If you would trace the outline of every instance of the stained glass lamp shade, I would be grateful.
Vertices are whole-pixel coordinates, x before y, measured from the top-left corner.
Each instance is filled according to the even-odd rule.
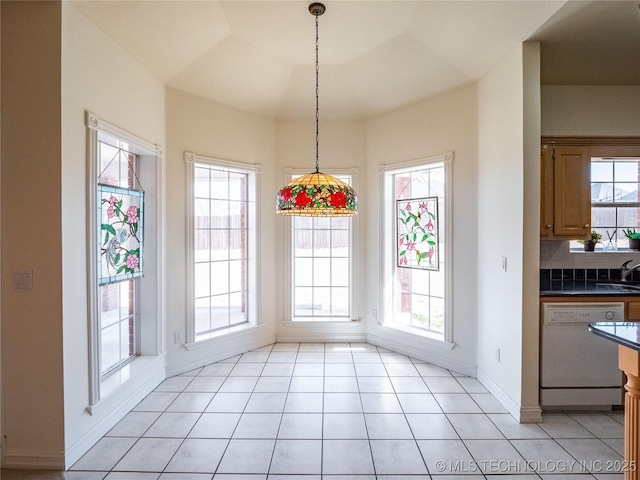
[[[316,172],[296,178],[282,188],[278,193],[276,199],[277,213],[281,215],[314,216],[354,216],[357,212],[357,194],[349,185],[334,177],[320,172]]]
[[[316,168],[315,172],[296,178],[280,189],[276,197],[276,212],[281,215],[294,216],[354,216],[357,212],[357,195],[353,188],[333,176],[319,172],[319,157],[318,153],[319,139],[318,127],[319,123],[318,104],[318,43],[318,17],[325,12],[325,6],[320,3],[312,3],[309,7],[310,13],[315,16],[316,32]]]

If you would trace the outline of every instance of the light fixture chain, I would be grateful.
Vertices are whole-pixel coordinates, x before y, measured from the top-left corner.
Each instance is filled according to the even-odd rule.
[[[319,24],[318,17],[324,13],[326,8],[322,3],[312,3],[309,7],[309,12],[315,16],[316,30],[316,172],[293,179],[279,191],[276,197],[276,212],[280,215],[319,217],[349,217],[357,214],[357,194],[348,184],[337,178],[330,175],[320,174],[319,169]]]
[[[319,173],[319,54],[318,56],[319,48],[318,21],[318,15],[315,15],[316,31],[316,96],[316,173]]]

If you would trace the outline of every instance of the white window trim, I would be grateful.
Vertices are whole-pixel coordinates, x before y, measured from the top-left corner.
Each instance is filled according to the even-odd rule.
[[[332,321],[330,317],[316,320],[311,319],[302,321],[294,321],[293,293],[293,274],[292,249],[293,235],[292,216],[285,216],[287,236],[288,240],[285,243],[285,298],[287,306],[283,322],[291,324],[310,325],[329,324],[333,325],[350,323],[344,320]],[[357,294],[358,286],[356,270],[358,265],[358,234],[358,222],[359,214],[352,217],[350,249],[351,253],[350,278],[350,303],[351,323],[360,321],[358,310],[358,298]],[[351,176],[350,186],[357,191],[357,183],[359,171],[356,167],[346,169],[322,169],[323,172],[334,176],[347,175]],[[285,168],[284,172],[285,182],[289,182],[294,176],[308,174],[308,170],[303,169]]]
[[[379,322],[382,326],[392,328],[427,338],[439,344],[445,344],[451,349],[453,345],[453,319],[452,276],[453,266],[452,247],[453,243],[452,230],[452,198],[453,170],[452,165],[454,158],[454,152],[446,152],[439,155],[391,164],[380,164],[378,168],[379,178],[379,210],[382,216],[380,223],[379,237],[381,241],[380,258],[380,292],[378,309],[381,313]],[[388,280],[392,277],[394,267],[391,262],[394,257],[394,243],[389,233],[395,230],[394,212],[393,205],[386,200],[392,196],[392,185],[388,180],[391,174],[415,171],[419,170],[427,164],[444,162],[445,176],[445,241],[445,327],[443,340],[431,337],[427,332],[416,327],[403,326],[394,324],[392,320],[393,291]]]
[[[187,219],[186,224],[186,291],[186,340],[185,349],[190,350],[218,342],[220,336],[240,331],[263,324],[260,287],[261,269],[261,228],[260,224],[261,214],[261,181],[262,164],[252,164],[220,159],[196,154],[192,152],[184,152],[187,185],[186,192]],[[249,277],[249,283],[247,287],[254,304],[250,309],[254,311],[253,319],[249,319],[249,324],[235,325],[222,329],[210,338],[195,342],[194,315],[194,254],[192,246],[194,242],[193,225],[194,206],[193,195],[194,172],[193,163],[202,163],[244,172],[250,171],[255,173],[255,232],[251,237],[255,245],[255,258],[249,258],[249,262],[254,262],[255,278]]]
[[[98,282],[97,267],[98,263],[97,252],[98,239],[96,226],[97,218],[98,138],[100,132],[113,136],[135,147],[135,151],[141,158],[140,168],[145,169],[145,161],[153,161],[152,178],[155,195],[154,208],[151,214],[148,209],[145,213],[147,221],[145,228],[153,227],[156,233],[145,237],[145,255],[153,256],[154,273],[146,276],[152,282],[141,290],[151,293],[142,295],[153,299],[149,307],[149,316],[156,319],[152,322],[141,322],[140,331],[140,357],[154,357],[163,353],[163,340],[162,327],[164,323],[164,314],[162,288],[162,249],[162,181],[162,148],[158,145],[141,138],[102,119],[92,112],[85,111],[85,125],[87,129],[87,205],[88,277],[87,281],[88,289],[89,405],[86,410],[91,414],[100,402],[113,391],[101,392],[101,375],[99,369],[98,321],[99,315]],[[131,365],[138,360],[146,364],[149,360],[138,357],[126,365]],[[122,383],[134,377],[122,375]],[[134,370],[144,370],[131,366]]]

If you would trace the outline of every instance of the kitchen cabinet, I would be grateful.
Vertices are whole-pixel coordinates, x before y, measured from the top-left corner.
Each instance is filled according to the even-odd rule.
[[[627,307],[626,320],[631,322],[635,322],[640,321],[640,301],[627,301]]]
[[[591,216],[590,155],[588,146],[563,146],[543,144],[541,154],[541,218],[540,233],[542,239],[583,239],[589,236],[591,229]]]

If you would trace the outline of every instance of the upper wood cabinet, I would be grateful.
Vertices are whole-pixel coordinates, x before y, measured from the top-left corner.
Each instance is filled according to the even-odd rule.
[[[540,212],[540,233],[543,238],[549,238],[553,236],[554,212],[554,194],[553,196],[554,182],[552,151],[554,149],[543,144],[540,157],[541,175],[541,194],[540,199],[541,203]]]
[[[591,229],[591,215],[590,156],[588,146],[563,146],[543,144],[541,154],[541,239],[583,239],[589,236]]]

